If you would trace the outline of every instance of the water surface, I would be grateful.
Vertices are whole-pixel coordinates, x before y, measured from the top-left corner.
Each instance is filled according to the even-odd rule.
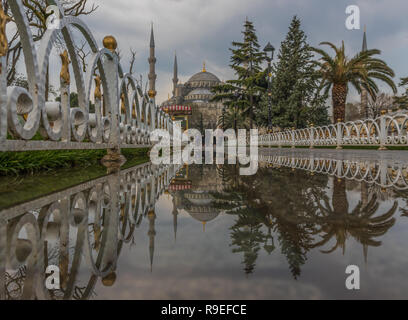
[[[213,166],[155,166],[147,164],[79,184],[64,190],[35,198],[28,202],[12,205],[0,212],[1,223],[0,272],[5,275],[6,289],[2,294],[4,299],[30,298],[53,299],[319,299],[408,298],[408,258],[406,240],[408,224],[407,161],[405,153],[384,153],[380,158],[373,153],[288,151],[262,152],[257,175],[245,177],[239,175],[239,167],[235,165]],[[48,291],[44,286],[44,270],[47,265],[57,265],[61,271],[61,290]],[[345,288],[346,268],[350,265],[358,265],[361,271],[361,291],[350,291]]]

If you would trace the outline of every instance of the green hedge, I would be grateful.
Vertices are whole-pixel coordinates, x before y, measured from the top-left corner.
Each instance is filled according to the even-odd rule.
[[[19,174],[31,174],[36,172],[53,170],[66,168],[81,167],[88,167],[94,165],[100,165],[100,161],[106,154],[106,150],[78,150],[66,151],[38,151],[16,152],[0,152],[0,175]],[[123,149],[122,153],[130,163],[135,161],[140,163],[148,160],[147,155],[148,149]]]

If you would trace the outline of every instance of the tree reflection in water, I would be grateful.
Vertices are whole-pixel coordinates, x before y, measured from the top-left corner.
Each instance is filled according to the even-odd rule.
[[[376,214],[380,205],[377,200],[377,195],[373,195],[370,201],[364,205],[361,199],[358,205],[349,213],[349,204],[347,199],[346,186],[345,180],[338,179],[334,179],[332,201],[332,205],[330,205],[330,201],[327,195],[319,196],[314,193],[315,201],[319,208],[319,213],[316,219],[316,222],[320,227],[319,233],[323,239],[314,246],[319,247],[325,245],[334,238],[336,242],[332,249],[321,252],[328,253],[334,252],[337,248],[341,248],[344,255],[346,248],[346,240],[350,236],[363,245],[365,260],[367,260],[368,246],[379,247],[381,242],[374,239],[383,236],[395,224],[396,220],[394,216],[398,208],[398,204],[396,200],[392,207],[386,213],[379,215]]]
[[[259,253],[263,248],[268,255],[275,250],[274,235],[277,240],[282,254],[286,257],[291,273],[296,280],[300,277],[302,266],[307,262],[307,254],[313,249],[325,246],[333,239],[337,242],[331,250],[321,250],[325,253],[330,253],[341,247],[345,253],[347,239],[351,237],[363,245],[364,256],[366,260],[369,247],[379,247],[382,243],[377,239],[385,234],[396,222],[394,216],[398,208],[397,200],[385,214],[377,215],[380,205],[376,194],[372,195],[369,201],[363,198],[350,213],[345,180],[331,179],[323,175],[316,175],[302,171],[296,171],[278,167],[272,168],[261,168],[255,177],[239,177],[237,166],[220,166],[217,170],[225,185],[223,193],[213,193],[218,208],[226,210],[226,214],[236,215],[235,223],[231,230],[231,240],[232,252],[243,254],[244,271],[248,275],[254,273]],[[328,194],[329,180],[333,180],[332,206]],[[366,197],[362,191],[362,198]]]
[[[190,167],[190,178],[187,167],[156,167],[149,164],[123,171],[34,201],[33,208],[41,209],[27,211],[27,204],[18,205],[2,212],[5,219],[0,219],[0,288],[7,289],[0,296],[5,299],[31,298],[62,299],[88,299],[95,296],[95,288],[99,279],[105,288],[114,285],[117,279],[117,262],[125,245],[135,246],[135,234],[144,222],[149,240],[149,258],[152,265],[155,251],[156,220],[155,203],[164,192],[170,197],[173,208],[167,208],[167,213],[173,215],[174,231],[176,237],[179,210],[186,210],[191,216],[204,224],[214,220],[221,214],[226,214],[234,218],[229,231],[231,252],[242,256],[243,271],[247,277],[255,273],[258,259],[263,255],[272,257],[279,251],[286,259],[293,279],[299,279],[311,251],[318,248],[324,253],[331,253],[340,248],[345,253],[347,241],[353,239],[362,245],[365,258],[369,247],[380,247],[382,238],[396,223],[395,215],[398,209],[398,202],[388,205],[386,192],[379,187],[363,185],[360,193],[353,191],[352,195],[362,195],[352,211],[347,190],[354,184],[325,175],[275,166],[271,168],[262,164],[256,176],[239,176],[239,166]],[[44,270],[47,265],[58,265],[61,271],[61,290],[45,290],[44,285]],[[393,191],[389,190],[390,198],[407,199],[405,191]],[[81,264],[87,266],[88,272],[83,280],[79,275]]]

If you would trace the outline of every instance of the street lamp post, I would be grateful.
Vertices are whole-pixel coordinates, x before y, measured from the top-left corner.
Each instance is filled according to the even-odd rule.
[[[225,130],[225,119],[226,109],[227,108],[223,107],[222,114],[222,129]]]
[[[237,120],[237,113],[238,109],[236,105],[234,112],[234,130],[236,134],[237,135],[238,135]],[[237,102],[240,96],[240,94],[238,90],[237,89],[234,93],[235,99]]]
[[[268,130],[272,132],[272,62],[274,58],[274,55],[275,49],[271,44],[269,41],[268,43],[264,49],[264,51],[267,55],[268,67]],[[268,53],[271,52],[271,56],[269,59]]]

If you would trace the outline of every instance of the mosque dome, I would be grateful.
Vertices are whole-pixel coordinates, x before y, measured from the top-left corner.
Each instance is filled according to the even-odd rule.
[[[192,76],[188,81],[188,83],[193,85],[194,83],[203,82],[219,83],[221,82],[218,77],[211,73],[206,71],[202,71]]]
[[[186,102],[187,101],[207,101],[211,99],[214,95],[209,89],[205,88],[198,88],[193,90],[185,97]]]
[[[210,88],[220,83],[221,82],[218,77],[211,73],[206,70],[205,62],[204,62],[202,71],[194,75],[188,80],[187,85],[191,88]]]
[[[188,193],[184,194],[184,196],[192,205],[197,206],[210,206],[213,201],[213,197],[208,194],[209,193],[203,192],[191,192],[193,193]]]
[[[198,88],[196,89],[195,89],[188,94],[189,96],[192,95],[213,95],[213,94],[209,89],[203,88]]]
[[[193,206],[192,206],[186,210],[191,217],[200,222],[205,223],[209,222],[215,219],[219,216],[220,212],[218,210],[211,207]]]

